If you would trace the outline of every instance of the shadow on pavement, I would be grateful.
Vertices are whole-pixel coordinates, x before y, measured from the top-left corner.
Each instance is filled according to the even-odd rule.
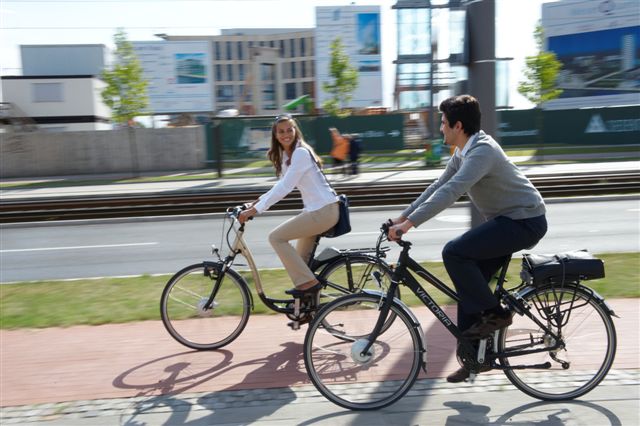
[[[232,364],[233,355],[230,351],[224,350],[211,351],[211,355],[221,355],[214,366],[204,370],[194,367],[183,358],[198,351],[183,352],[156,359],[129,369],[114,379],[113,385],[118,388],[140,390],[136,397],[148,397],[143,400],[133,400],[129,410],[133,414],[121,416],[121,424],[133,426],[147,423],[137,419],[146,413],[157,412],[158,408],[165,407],[170,414],[164,425],[204,425],[217,424],[215,409],[228,408],[232,404],[240,403],[252,407],[249,419],[245,418],[243,422],[251,423],[271,414],[297,398],[295,392],[287,387],[306,379],[302,357],[302,345],[298,343],[286,342],[282,351],[238,364]],[[205,382],[238,368],[252,365],[257,366],[238,383],[225,389],[224,393],[214,392],[200,397],[197,401],[198,408],[204,416],[187,421],[194,405],[178,396]],[[269,389],[259,390],[247,390],[247,383],[254,385],[261,384],[268,389],[269,383],[264,380],[270,376],[277,376],[278,389],[269,393]],[[147,383],[134,384],[130,382],[139,378],[144,376]],[[281,388],[284,379],[290,382]],[[158,371],[157,364],[166,366]],[[236,391],[232,395],[229,391]]]

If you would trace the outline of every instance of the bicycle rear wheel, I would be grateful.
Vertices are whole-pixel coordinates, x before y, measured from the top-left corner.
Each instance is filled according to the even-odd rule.
[[[381,408],[393,403],[403,396],[411,387],[418,376],[422,358],[422,348],[419,327],[396,303],[392,305],[389,315],[394,315],[396,319],[378,338],[364,357],[361,353],[379,315],[380,298],[364,294],[345,295],[322,308],[310,326],[305,337],[304,348],[304,357],[306,369],[313,384],[327,399],[340,406],[354,410],[371,410]],[[329,328],[323,324],[330,324]]]
[[[544,287],[538,289],[526,296],[525,300],[531,308],[530,312],[544,324],[561,337],[565,347],[559,349],[520,356],[500,358],[500,363],[505,366],[530,365],[542,365],[549,362],[550,368],[506,369],[505,373],[509,380],[519,389],[530,396],[543,400],[562,400],[571,399],[584,395],[595,387],[606,375],[614,360],[616,348],[616,334],[613,322],[609,314],[588,289],[581,286],[567,286],[563,288]],[[498,337],[498,351],[503,352],[551,347],[557,342],[527,317],[515,315],[513,324],[502,330]]]
[[[161,298],[161,316],[164,326],[172,337],[185,346],[195,349],[215,349],[223,347],[237,338],[246,326],[250,314],[251,304],[251,297],[244,279],[237,273],[229,268],[222,280],[211,309],[205,309],[204,307],[210,296],[219,273],[217,265],[201,263],[184,268],[173,276],[166,285]]]

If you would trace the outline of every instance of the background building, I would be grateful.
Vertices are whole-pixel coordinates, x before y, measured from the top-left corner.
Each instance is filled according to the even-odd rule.
[[[2,76],[2,124],[6,131],[17,130],[75,131],[84,130],[102,130],[111,129],[109,108],[102,102],[101,93],[106,84],[99,78],[108,61],[108,51],[104,45],[21,45],[23,76]]]
[[[281,110],[283,105],[304,95],[315,97],[314,84],[315,74],[314,29],[225,29],[220,36],[173,36],[159,33],[158,36],[168,41],[206,41],[210,43],[212,79],[213,112],[218,113],[225,110],[236,109],[242,114],[251,115],[268,115]],[[304,105],[300,105],[299,110],[304,111]]]

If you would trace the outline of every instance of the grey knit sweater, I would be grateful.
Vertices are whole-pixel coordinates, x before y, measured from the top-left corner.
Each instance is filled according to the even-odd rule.
[[[433,183],[409,206],[403,211],[402,216],[406,217],[417,227],[451,205],[466,192],[486,221],[498,216],[504,216],[514,219],[523,219],[543,215],[546,211],[542,196],[523,173],[509,159],[501,148],[491,137],[480,131],[475,138],[469,140],[470,145],[464,157],[458,154],[452,156],[441,176]]]

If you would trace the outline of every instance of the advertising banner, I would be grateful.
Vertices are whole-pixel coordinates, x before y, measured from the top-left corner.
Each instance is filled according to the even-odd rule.
[[[165,114],[187,112],[206,112],[214,110],[213,99],[213,85],[211,71],[211,65],[210,44],[205,41],[151,41],[147,42],[133,42],[134,49],[140,61],[144,71],[144,75],[148,82],[149,109],[147,112],[154,114]]]
[[[542,22],[547,40],[547,49],[555,54],[563,65],[558,78],[558,87],[563,90],[561,97],[545,104],[545,109],[559,109],[589,107],[631,105],[640,104],[640,8],[637,0],[567,0],[559,2],[543,4],[542,15]]]
[[[350,62],[358,71],[358,85],[349,104],[343,106],[358,108],[382,105],[382,77],[381,38],[380,34],[381,26],[379,6],[337,6],[333,7],[316,7],[316,35],[315,39],[316,65],[316,106],[320,108],[325,101],[329,99],[329,95],[322,90],[323,83],[333,83],[330,73],[331,44],[336,38],[340,38]]]

